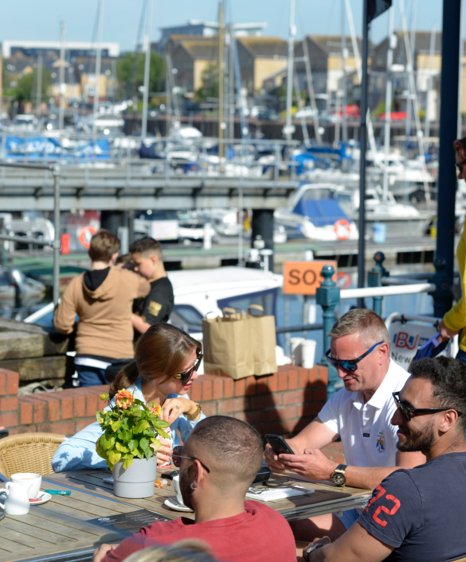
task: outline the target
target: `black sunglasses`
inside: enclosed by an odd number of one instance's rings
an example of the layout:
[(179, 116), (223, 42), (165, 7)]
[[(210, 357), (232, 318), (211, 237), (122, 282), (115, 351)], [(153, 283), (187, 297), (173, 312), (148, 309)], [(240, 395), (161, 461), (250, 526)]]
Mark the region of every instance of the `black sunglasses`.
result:
[(405, 401), (401, 400), (400, 396), (400, 392), (393, 392), (392, 395), (396, 406), (400, 411), (404, 418), (409, 422), (412, 418), (417, 416), (433, 414), (445, 411), (454, 409), (460, 415), (462, 414), (454, 408), (449, 407), (441, 408), (415, 408), (411, 405)]
[(199, 368), (203, 358), (203, 353), (200, 351), (198, 351), (196, 361), (193, 366), (189, 369), (180, 373), (175, 374), (174, 377), (175, 379), (180, 380), (183, 385), (187, 384), (189, 382), (193, 375)]
[(209, 474), (211, 470), (199, 459), (196, 457), (183, 455), (183, 446), (174, 446), (172, 453), (172, 462), (175, 467), (179, 468), (183, 459), (191, 460), (193, 461), (197, 460)]
[(371, 353), (377, 346), (381, 345), (385, 341), (379, 341), (371, 346), (368, 350), (358, 357), (354, 359), (350, 359), (346, 360), (337, 359), (331, 356), (331, 350), (329, 349), (325, 354), (326, 357), (330, 364), (336, 368), (340, 368), (345, 371), (349, 372), (353, 372), (357, 370), (357, 364), (363, 359)]

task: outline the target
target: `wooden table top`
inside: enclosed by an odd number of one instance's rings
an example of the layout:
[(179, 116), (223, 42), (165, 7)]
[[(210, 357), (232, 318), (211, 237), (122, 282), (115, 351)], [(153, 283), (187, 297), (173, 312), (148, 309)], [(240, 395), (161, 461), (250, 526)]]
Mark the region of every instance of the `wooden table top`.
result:
[[(103, 470), (86, 470), (43, 476), (42, 489), (71, 490), (70, 496), (53, 495), (47, 503), (32, 506), (28, 514), (21, 516), (5, 516), (0, 522), (0, 562), (27, 562), (51, 560), (55, 562), (92, 560), (92, 552), (102, 542), (117, 542), (153, 521), (158, 514), (169, 519), (182, 516), (193, 517), (192, 513), (181, 513), (170, 509), (163, 504), (166, 499), (175, 495), (170, 481), (165, 488), (154, 488), (154, 497), (139, 499), (120, 498), (114, 495), (112, 483), (107, 481), (111, 474)], [(270, 480), (270, 486), (285, 485), (298, 485), (309, 489), (310, 493), (283, 499), (265, 502), (290, 520), (363, 506), (370, 495), (370, 491), (346, 487), (340, 488), (324, 483), (308, 482), (275, 475)]]

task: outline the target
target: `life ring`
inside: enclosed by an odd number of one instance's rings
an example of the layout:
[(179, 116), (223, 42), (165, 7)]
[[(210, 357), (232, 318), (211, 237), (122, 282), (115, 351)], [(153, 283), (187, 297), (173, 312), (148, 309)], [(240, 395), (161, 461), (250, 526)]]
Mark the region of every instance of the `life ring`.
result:
[(338, 271), (336, 274), (336, 284), (339, 289), (345, 289), (350, 288), (351, 284), (351, 279), (350, 275), (346, 272), (342, 272)]
[(90, 245), (90, 241), (93, 235), (96, 234), (97, 230), (95, 227), (91, 226), (88, 226), (81, 228), (78, 233), (78, 239), (80, 243), (86, 250), (89, 249)]
[(336, 236), (338, 240), (347, 240), (349, 237), (351, 233), (351, 226), (348, 220), (344, 219), (338, 219), (334, 224), (334, 229)]

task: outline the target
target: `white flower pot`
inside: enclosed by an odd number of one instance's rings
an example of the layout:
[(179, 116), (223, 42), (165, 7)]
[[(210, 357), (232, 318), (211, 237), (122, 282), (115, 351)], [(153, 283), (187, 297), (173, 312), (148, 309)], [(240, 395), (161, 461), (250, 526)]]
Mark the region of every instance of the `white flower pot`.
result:
[(130, 466), (126, 469), (123, 468), (123, 463), (118, 463), (114, 466), (113, 473), (114, 484), (113, 489), (116, 496), (128, 498), (139, 498), (152, 497), (154, 494), (154, 485), (156, 477), (156, 455), (148, 459), (134, 459)]

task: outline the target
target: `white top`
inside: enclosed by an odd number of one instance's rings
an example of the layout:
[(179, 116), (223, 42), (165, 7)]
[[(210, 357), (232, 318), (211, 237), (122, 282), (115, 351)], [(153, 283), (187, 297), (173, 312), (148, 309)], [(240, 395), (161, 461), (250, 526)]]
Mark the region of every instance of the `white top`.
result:
[(401, 390), (409, 376), (408, 372), (391, 360), (388, 371), (378, 389), (367, 403), (363, 403), (361, 392), (350, 392), (343, 388), (332, 396), (319, 413), (318, 418), (332, 431), (336, 433), (341, 437), (346, 463), (350, 465), (375, 467), (376, 466), (392, 466), (396, 464), (396, 444), (398, 440), (396, 435), (397, 427), (392, 425), (390, 421), (396, 409), (392, 393)]

